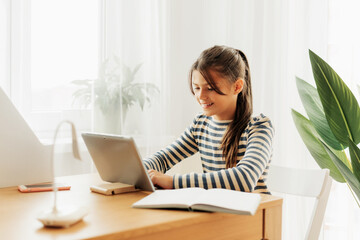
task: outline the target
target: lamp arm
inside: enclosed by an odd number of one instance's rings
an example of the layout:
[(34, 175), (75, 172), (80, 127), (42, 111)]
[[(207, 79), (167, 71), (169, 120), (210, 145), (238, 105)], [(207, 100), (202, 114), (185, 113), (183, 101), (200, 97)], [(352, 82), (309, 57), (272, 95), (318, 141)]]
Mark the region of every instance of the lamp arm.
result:
[(77, 138), (75, 126), (71, 121), (67, 120), (63, 120), (58, 124), (54, 134), (53, 143), (51, 150), (51, 166), (53, 174), (53, 183), (54, 201), (53, 212), (57, 212), (57, 189), (55, 181), (55, 166), (54, 162), (55, 160), (54, 156), (55, 152), (55, 146), (58, 133), (58, 132), (60, 128), (64, 123), (68, 123), (71, 125), (72, 139), (72, 150), (74, 157), (80, 160), (81, 160), (78, 148)]

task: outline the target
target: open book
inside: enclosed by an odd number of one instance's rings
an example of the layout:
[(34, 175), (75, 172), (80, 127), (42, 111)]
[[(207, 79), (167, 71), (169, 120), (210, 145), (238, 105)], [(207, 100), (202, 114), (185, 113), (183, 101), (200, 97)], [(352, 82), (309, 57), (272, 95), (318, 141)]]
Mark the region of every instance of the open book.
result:
[(173, 208), (194, 210), (214, 212), (220, 212), (237, 214), (248, 215), (254, 215), (260, 203), (261, 199), (259, 194), (236, 191), (224, 189), (210, 189), (208, 190), (200, 188), (183, 188), (185, 189), (167, 190), (158, 190), (138, 201), (133, 204), (132, 207), (137, 208)]

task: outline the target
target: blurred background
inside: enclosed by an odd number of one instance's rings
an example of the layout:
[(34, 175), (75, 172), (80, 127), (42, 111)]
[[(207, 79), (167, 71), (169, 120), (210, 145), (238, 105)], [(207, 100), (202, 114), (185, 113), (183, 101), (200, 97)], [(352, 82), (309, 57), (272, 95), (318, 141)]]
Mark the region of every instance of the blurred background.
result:
[[(301, 140), (291, 117), (291, 108), (304, 112), (295, 84), (295, 75), (314, 85), (308, 53), (309, 48), (330, 64), (359, 99), (357, 87), (360, 83), (360, 27), (360, 4), (354, 0), (167, 0), (0, 0), (0, 86), (8, 95), (42, 142), (51, 142), (57, 123), (66, 118), (75, 123), (78, 132), (92, 131), (133, 136), (144, 158), (175, 140), (192, 121), (193, 117), (201, 110), (189, 90), (188, 75), (190, 67), (203, 50), (215, 45), (226, 45), (242, 50), (248, 57), (251, 72), (254, 102), (254, 116), (262, 113), (270, 118), (275, 128), (273, 163), (284, 166), (302, 168), (319, 168)], [(360, 211), (346, 185), (334, 181), (320, 239), (360, 239)], [(312, 202), (301, 201), (295, 197), (288, 197), (283, 209), (283, 239), (303, 239), (311, 212)], [(56, 149), (57, 155), (56, 171), (58, 176), (96, 171), (83, 143), (81, 147), (85, 161), (78, 163), (69, 160), (71, 148), (69, 131), (64, 129)], [(196, 154), (175, 167), (170, 173), (179, 172), (201, 171), (200, 159)]]

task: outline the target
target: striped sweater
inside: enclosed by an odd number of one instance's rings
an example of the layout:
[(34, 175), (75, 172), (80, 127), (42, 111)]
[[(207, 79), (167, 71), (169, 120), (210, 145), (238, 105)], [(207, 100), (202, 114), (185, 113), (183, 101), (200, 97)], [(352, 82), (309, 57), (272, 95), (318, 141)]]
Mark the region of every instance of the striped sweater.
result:
[(235, 167), (226, 169), (225, 161), (222, 157), (221, 141), (231, 120), (223, 121), (217, 120), (199, 113), (195, 118), (192, 123), (176, 141), (164, 149), (154, 154), (151, 158), (144, 160), (145, 165), (147, 169), (153, 169), (164, 173), (183, 159), (199, 152), (201, 158), (203, 173), (175, 174), (173, 177), (173, 188), (178, 188), (199, 187), (207, 189), (212, 188), (223, 188), (248, 192), (269, 193), (265, 182), (272, 155), (272, 140), (274, 132), (271, 122), (268, 117), (261, 114), (260, 116), (251, 118), (241, 137), (238, 148), (237, 163)]

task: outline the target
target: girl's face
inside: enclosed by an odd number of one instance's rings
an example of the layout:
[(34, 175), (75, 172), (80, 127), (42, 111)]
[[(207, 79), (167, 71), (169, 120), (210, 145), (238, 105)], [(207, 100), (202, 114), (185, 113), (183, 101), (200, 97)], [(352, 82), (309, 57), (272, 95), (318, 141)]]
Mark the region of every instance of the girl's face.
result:
[(214, 80), (216, 85), (225, 95), (218, 94), (207, 82), (198, 70), (194, 70), (192, 74), (192, 87), (196, 98), (198, 102), (203, 109), (205, 115), (209, 116), (213, 116), (217, 120), (232, 120), (235, 114), (237, 98), (238, 94), (241, 92), (243, 85), (243, 79), (238, 79), (235, 83), (231, 84), (228, 80), (221, 77), (213, 71), (209, 71)]

